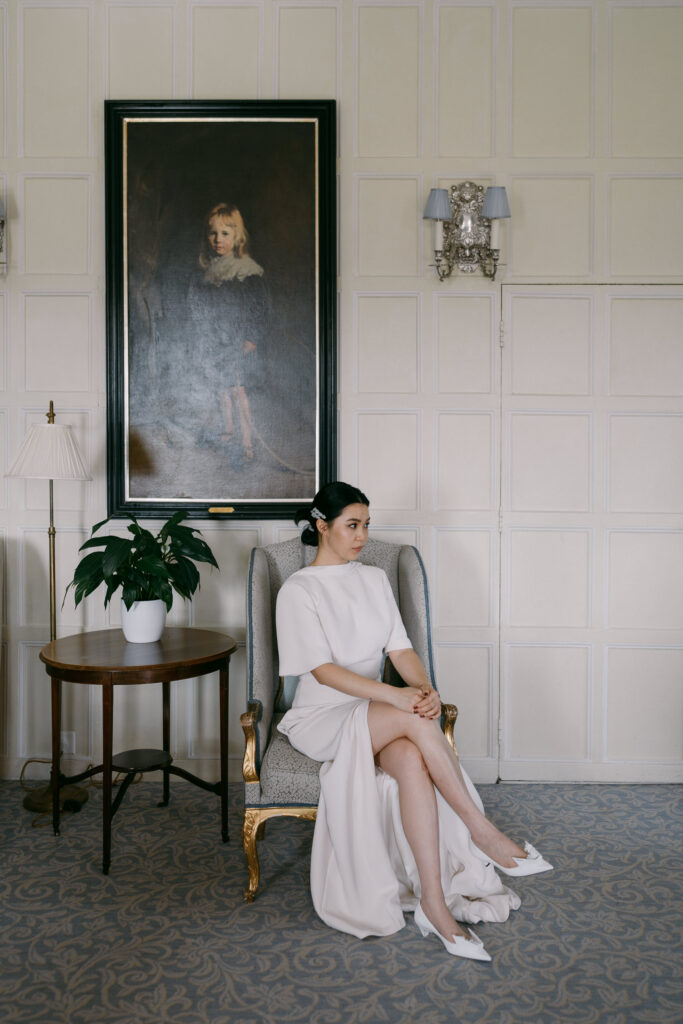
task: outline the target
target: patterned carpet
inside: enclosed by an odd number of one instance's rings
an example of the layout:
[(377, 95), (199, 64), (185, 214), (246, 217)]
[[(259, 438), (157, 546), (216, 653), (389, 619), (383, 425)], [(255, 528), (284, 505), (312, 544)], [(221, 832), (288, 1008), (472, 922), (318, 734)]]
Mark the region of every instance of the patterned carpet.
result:
[(523, 905), (507, 923), (478, 926), (494, 963), (484, 964), (450, 958), (434, 937), (422, 938), (408, 915), (405, 929), (391, 937), (360, 940), (328, 929), (314, 914), (306, 884), (312, 826), (297, 821), (270, 822), (261, 849), (262, 889), (253, 906), (241, 902), (246, 873), (240, 841), (240, 790), (231, 786), (230, 844), (220, 843), (218, 799), (173, 778), (169, 808), (157, 809), (161, 785), (145, 781), (130, 788), (113, 825), (112, 867), (108, 878), (101, 875), (101, 793), (94, 789), (82, 812), (64, 818), (60, 838), (47, 827), (33, 827), (18, 783), (0, 782), (0, 1019), (8, 1024), (225, 1024), (452, 1024), (679, 1024), (683, 1018), (681, 925), (683, 865), (680, 788), (669, 786), (601, 786), (507, 785), (479, 787), (490, 817), (513, 836), (535, 842), (557, 869), (549, 875), (515, 881)]

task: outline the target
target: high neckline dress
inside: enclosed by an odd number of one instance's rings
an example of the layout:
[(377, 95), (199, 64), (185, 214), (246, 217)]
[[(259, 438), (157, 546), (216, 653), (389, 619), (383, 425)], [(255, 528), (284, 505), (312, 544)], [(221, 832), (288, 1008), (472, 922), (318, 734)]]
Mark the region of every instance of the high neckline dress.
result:
[[(326, 925), (361, 937), (392, 934), (405, 926), (404, 912), (413, 911), (421, 895), (417, 867), (402, 827), (396, 781), (375, 765), (367, 721), (368, 700), (356, 698), (318, 683), (311, 672), (329, 661), (374, 680), (380, 678), (385, 653), (411, 647), (384, 570), (355, 561), (336, 566), (308, 566), (286, 579), (277, 597), (276, 619), (281, 675), (300, 676), (293, 703), (278, 726), (297, 750), (320, 762), (320, 796), (311, 856), (311, 890), (314, 908)], [(521, 904), (518, 896), (503, 884), (486, 855), (475, 846), (465, 825), (436, 790), (442, 885), (448, 906), (456, 919), (474, 924), (483, 921), (504, 921)], [(478, 807), (483, 810), (481, 800), (464, 770), (465, 783)]]

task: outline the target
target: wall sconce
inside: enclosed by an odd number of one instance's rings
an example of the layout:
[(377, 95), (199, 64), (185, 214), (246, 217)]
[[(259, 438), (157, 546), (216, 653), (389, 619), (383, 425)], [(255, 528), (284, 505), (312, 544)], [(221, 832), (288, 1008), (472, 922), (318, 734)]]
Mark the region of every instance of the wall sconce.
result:
[(7, 267), (7, 247), (6, 224), (6, 215), (3, 203), (0, 199), (0, 274), (5, 274)]
[(499, 241), (499, 219), (511, 217), (505, 188), (500, 186), (485, 188), (470, 181), (451, 186), (449, 190), (439, 188), (431, 189), (422, 218), (435, 220), (435, 264), (440, 282), (450, 276), (456, 266), (462, 273), (471, 274), (479, 268), (484, 276), (494, 281), (500, 256)]

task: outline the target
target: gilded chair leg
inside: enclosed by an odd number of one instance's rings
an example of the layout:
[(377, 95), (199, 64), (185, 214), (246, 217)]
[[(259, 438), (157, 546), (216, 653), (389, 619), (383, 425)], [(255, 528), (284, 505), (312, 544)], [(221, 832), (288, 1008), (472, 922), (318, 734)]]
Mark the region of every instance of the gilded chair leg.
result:
[(244, 813), (243, 832), (243, 843), (249, 874), (249, 883), (243, 894), (244, 900), (249, 903), (253, 902), (259, 884), (260, 870), (256, 841), (258, 833), (263, 827), (260, 813), (258, 809), (246, 809)]
[(305, 820), (315, 820), (318, 808), (309, 806), (272, 806), (260, 808), (249, 808), (244, 811), (243, 832), (243, 843), (249, 874), (249, 883), (243, 894), (244, 900), (249, 903), (253, 902), (259, 885), (260, 871), (256, 842), (263, 834), (266, 821), (272, 817), (279, 817), (284, 815)]
[(263, 840), (265, 833), (265, 820), (261, 821), (257, 828), (256, 833), (256, 840), (259, 841)]

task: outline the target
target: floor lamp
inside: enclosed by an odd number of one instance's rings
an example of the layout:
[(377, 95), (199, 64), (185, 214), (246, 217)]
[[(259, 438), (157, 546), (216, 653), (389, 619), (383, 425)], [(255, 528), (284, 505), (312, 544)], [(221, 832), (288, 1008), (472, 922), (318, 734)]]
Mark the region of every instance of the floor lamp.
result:
[[(85, 467), (69, 425), (56, 425), (53, 401), (50, 401), (46, 424), (33, 424), (26, 435), (14, 462), (5, 476), (29, 479), (47, 479), (49, 483), (49, 527), (48, 531), (49, 549), (50, 635), (51, 642), (56, 639), (55, 550), (55, 539), (53, 489), (53, 480), (87, 480), (91, 479)], [(34, 811), (50, 811), (52, 804), (51, 786), (30, 793), (23, 805)], [(70, 795), (79, 805), (87, 800), (87, 793), (78, 788), (78, 795)], [(63, 799), (69, 799), (69, 794), (63, 793)], [(78, 787), (65, 787), (67, 791)]]

